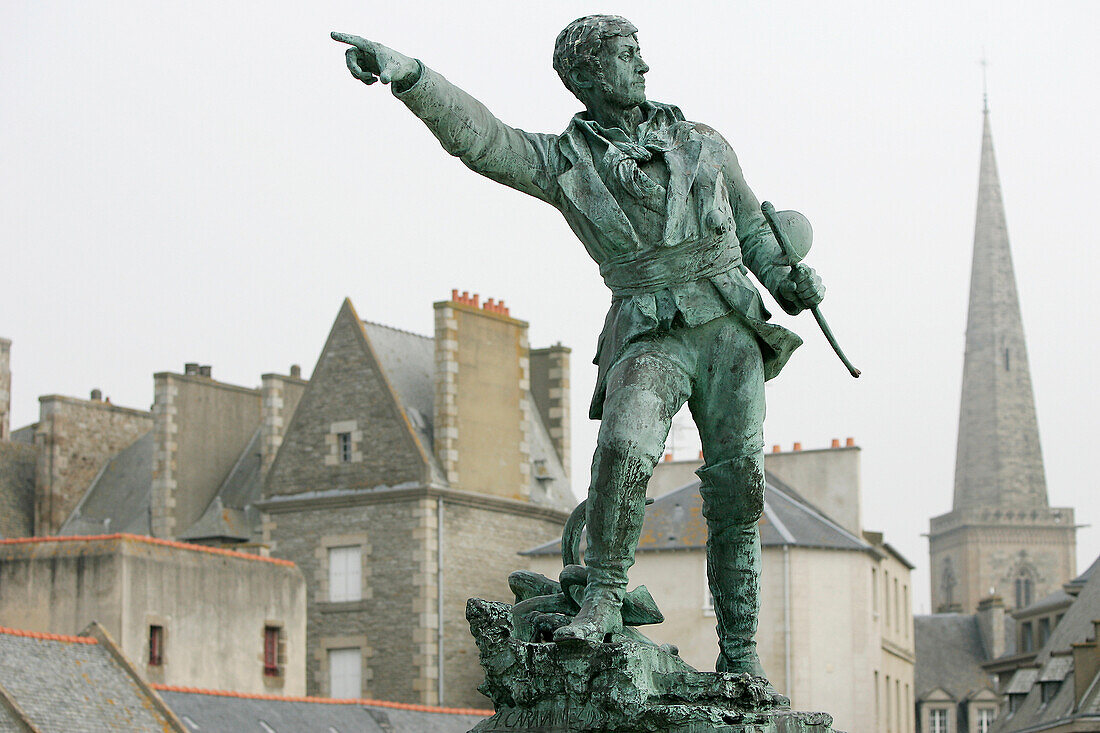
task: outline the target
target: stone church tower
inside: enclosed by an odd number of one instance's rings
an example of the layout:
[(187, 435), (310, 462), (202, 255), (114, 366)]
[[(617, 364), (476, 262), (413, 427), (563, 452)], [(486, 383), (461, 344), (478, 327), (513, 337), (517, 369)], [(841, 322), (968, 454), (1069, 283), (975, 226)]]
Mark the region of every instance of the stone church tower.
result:
[(983, 133), (957, 449), (953, 511), (931, 519), (930, 539), (932, 611), (975, 613), (980, 599), (999, 594), (1010, 609), (1026, 606), (1059, 588), (1076, 573), (1074, 510), (1049, 507), (1023, 327), (992, 140), (988, 106), (983, 111)]

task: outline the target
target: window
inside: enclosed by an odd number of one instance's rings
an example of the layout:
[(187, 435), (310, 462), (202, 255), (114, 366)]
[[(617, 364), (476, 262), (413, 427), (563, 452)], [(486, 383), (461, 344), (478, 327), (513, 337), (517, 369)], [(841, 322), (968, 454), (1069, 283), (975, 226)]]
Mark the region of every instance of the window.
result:
[(1025, 575), (1015, 578), (1015, 585), (1016, 609), (1028, 607), (1032, 603), (1033, 583), (1032, 578)]
[(883, 576), (884, 586), (883, 591), (885, 618), (885, 624), (887, 628), (890, 626), (890, 605), (889, 582), (889, 571), (884, 571)]
[(1061, 684), (1061, 681), (1040, 681), (1041, 691), (1041, 700), (1044, 705), (1054, 698), (1058, 691)]
[(884, 691), (886, 728), (888, 733), (893, 730), (891, 725), (892, 719), (891, 699), (890, 690), (890, 675), (885, 675), (885, 687)]
[(265, 676), (280, 676), (281, 672), (279, 661), (280, 652), (281, 629), (276, 626), (264, 626), (264, 666), (263, 670)]
[(1026, 652), (1031, 651), (1034, 646), (1034, 639), (1032, 622), (1028, 621), (1021, 624), (1020, 631), (1020, 647), (1021, 651)]
[(894, 596), (893, 600), (894, 604), (895, 620), (895, 628), (900, 630), (901, 626), (901, 614), (899, 596), (899, 585), (898, 580), (895, 576), (894, 581)]
[(988, 733), (996, 717), (996, 709), (983, 707), (977, 709), (977, 733)]
[(362, 551), (359, 545), (328, 548), (328, 559), (329, 601), (335, 602), (356, 601), (362, 599), (361, 578)]
[(872, 607), (873, 613), (877, 618), (879, 610), (879, 598), (877, 576), (877, 569), (872, 567), (871, 571), (872, 593)]
[(337, 433), (338, 453), (340, 463), (350, 463), (352, 459), (352, 441), (350, 432)]
[(329, 649), (329, 671), (330, 697), (338, 699), (358, 699), (362, 696), (361, 675), (362, 656), (359, 648)]
[(875, 730), (879, 730), (880, 712), (880, 694), (879, 673), (876, 669), (874, 672), (874, 716)]
[(947, 720), (948, 711), (944, 709), (931, 709), (929, 712), (929, 733), (948, 733)]
[(903, 585), (903, 606), (902, 610), (903, 618), (903, 626), (906, 639), (909, 637), (909, 631), (912, 625), (911, 618), (911, 606), (909, 598), (909, 585)]
[(164, 627), (159, 625), (150, 625), (149, 630), (149, 640), (148, 647), (149, 651), (148, 662), (149, 666), (160, 666), (163, 664), (164, 642)]
[(1038, 625), (1039, 635), (1039, 645), (1043, 646), (1050, 637), (1051, 629), (1050, 617), (1044, 617), (1039, 619)]

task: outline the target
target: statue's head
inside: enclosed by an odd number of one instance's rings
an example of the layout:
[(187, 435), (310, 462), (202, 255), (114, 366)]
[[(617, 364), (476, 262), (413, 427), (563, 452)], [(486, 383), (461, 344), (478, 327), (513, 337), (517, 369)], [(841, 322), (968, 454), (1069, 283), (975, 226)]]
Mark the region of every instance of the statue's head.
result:
[(571, 22), (557, 37), (553, 57), (553, 65), (566, 87), (588, 106), (596, 95), (622, 107), (636, 106), (645, 101), (644, 74), (650, 69), (641, 58), (636, 38), (637, 28), (623, 17), (610, 15), (590, 15)]

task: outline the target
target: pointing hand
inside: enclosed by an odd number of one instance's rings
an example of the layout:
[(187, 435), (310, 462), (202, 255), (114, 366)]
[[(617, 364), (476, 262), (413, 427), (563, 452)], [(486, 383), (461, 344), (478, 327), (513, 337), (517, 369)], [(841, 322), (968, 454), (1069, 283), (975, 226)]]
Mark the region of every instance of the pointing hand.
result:
[(416, 61), (385, 46), (354, 35), (334, 31), (330, 35), (336, 41), (351, 45), (346, 51), (346, 62), (352, 76), (369, 85), (379, 81), (385, 84), (395, 82), (399, 84), (414, 81), (420, 67)]

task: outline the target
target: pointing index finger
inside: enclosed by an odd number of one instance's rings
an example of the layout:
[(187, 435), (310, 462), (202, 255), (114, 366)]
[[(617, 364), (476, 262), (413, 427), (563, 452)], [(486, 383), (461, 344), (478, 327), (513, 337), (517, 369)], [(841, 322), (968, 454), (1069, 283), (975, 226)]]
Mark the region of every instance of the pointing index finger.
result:
[(333, 40), (354, 46), (361, 49), (365, 41), (363, 38), (350, 34), (334, 31), (329, 34)]

